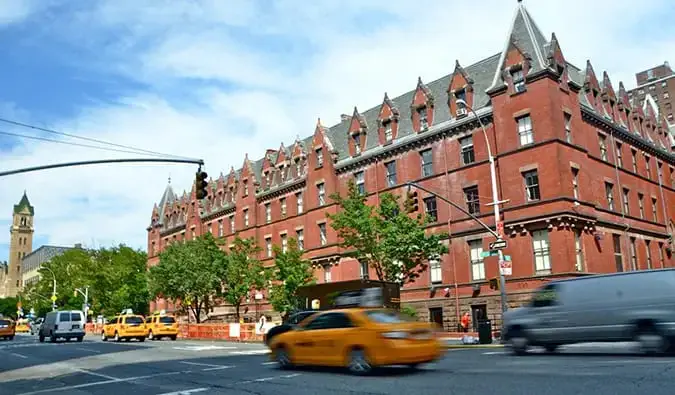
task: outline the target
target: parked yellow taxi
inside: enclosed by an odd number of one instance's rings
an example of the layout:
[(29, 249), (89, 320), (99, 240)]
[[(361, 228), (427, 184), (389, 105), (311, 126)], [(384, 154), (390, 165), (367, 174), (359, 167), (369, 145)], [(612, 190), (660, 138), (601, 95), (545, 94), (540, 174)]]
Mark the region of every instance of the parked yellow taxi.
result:
[(16, 332), (15, 329), (15, 325), (14, 321), (8, 318), (0, 318), (0, 339), (13, 340)]
[(283, 369), (297, 365), (313, 365), (345, 367), (354, 374), (367, 374), (375, 367), (390, 365), (407, 365), (412, 367), (431, 362), (441, 357), (443, 353), (441, 342), (434, 337), (435, 324), (413, 321), (393, 310), (374, 308), (353, 308), (320, 312), (306, 319), (291, 330), (276, 336), (272, 339), (269, 346), (272, 351), (272, 357)]
[(18, 319), (16, 323), (16, 327), (15, 329), (17, 333), (26, 333), (30, 332), (30, 322), (26, 319)]
[(101, 340), (106, 341), (110, 338), (118, 342), (124, 340), (136, 339), (142, 342), (144, 341), (147, 333), (144, 317), (127, 311), (113, 318), (104, 325), (101, 335)]
[(177, 321), (173, 316), (167, 315), (164, 311), (160, 311), (146, 318), (145, 322), (147, 333), (147, 338), (150, 340), (158, 340), (164, 337), (167, 337), (174, 341), (177, 339), (179, 330)]

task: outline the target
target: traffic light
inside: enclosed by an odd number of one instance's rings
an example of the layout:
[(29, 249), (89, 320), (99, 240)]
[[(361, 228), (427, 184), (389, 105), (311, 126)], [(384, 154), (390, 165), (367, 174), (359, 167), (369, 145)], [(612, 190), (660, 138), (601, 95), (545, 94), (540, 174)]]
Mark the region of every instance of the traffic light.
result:
[(407, 195), (407, 212), (410, 213), (417, 212), (419, 209), (418, 193), (419, 192), (415, 191), (408, 190)]
[(208, 182), (206, 181), (207, 177), (207, 173), (200, 170), (196, 174), (196, 179), (195, 183), (196, 191), (196, 198), (199, 200), (206, 198), (208, 193), (207, 192)]
[(500, 286), (500, 282), (498, 277), (496, 277), (489, 280), (489, 288), (493, 290), (499, 290)]

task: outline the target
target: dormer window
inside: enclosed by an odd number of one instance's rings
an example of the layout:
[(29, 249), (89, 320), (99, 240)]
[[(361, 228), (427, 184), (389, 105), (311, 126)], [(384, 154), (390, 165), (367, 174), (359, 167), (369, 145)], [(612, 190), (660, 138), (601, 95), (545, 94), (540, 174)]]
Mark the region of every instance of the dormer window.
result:
[(266, 186), (269, 188), (271, 184), (271, 173), (269, 170), (265, 173), (266, 177)]
[(321, 148), (319, 148), (315, 150), (316, 163), (316, 167), (320, 169), (323, 165), (323, 149)]
[(296, 162), (296, 174), (298, 177), (301, 176), (301, 163), (300, 159), (297, 159)]
[(515, 92), (517, 93), (524, 92), (526, 89), (524, 76), (522, 68), (511, 72), (511, 76)]
[(463, 89), (456, 91), (454, 94), (456, 100), (462, 100), (462, 101), (466, 102), (466, 93), (465, 89)]
[(392, 123), (391, 120), (388, 120), (383, 122), (384, 134), (385, 142), (391, 142), (393, 139)]
[(282, 183), (285, 182), (286, 178), (286, 172), (284, 170), (284, 166), (282, 165), (279, 170), (280, 172), (280, 178)]
[(420, 130), (425, 130), (428, 128), (427, 109), (427, 108), (428, 107), (425, 106), (418, 108), (417, 111), (419, 119)]
[(352, 135), (352, 136), (354, 144), (354, 151), (356, 155), (359, 155), (361, 152), (361, 144), (360, 133), (356, 133)]
[(248, 180), (244, 180), (243, 183), (243, 195), (244, 197), (248, 196), (249, 192), (248, 184)]

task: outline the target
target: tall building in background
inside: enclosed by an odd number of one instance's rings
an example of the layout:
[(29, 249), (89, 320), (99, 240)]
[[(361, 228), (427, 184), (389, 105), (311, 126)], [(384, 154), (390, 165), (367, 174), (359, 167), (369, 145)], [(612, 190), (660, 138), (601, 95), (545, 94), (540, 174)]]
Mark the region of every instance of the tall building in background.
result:
[(10, 237), (9, 260), (7, 267), (7, 272), (3, 286), (4, 289), (0, 289), (0, 293), (7, 297), (15, 297), (22, 288), (22, 259), (32, 251), (33, 233), (34, 208), (30, 203), (25, 191), (18, 205), (14, 205), (12, 217), (12, 224), (10, 228)]
[[(191, 192), (176, 194), (170, 184), (152, 213), (148, 230), (148, 266), (158, 264), (158, 253), (172, 243), (210, 232), (228, 247), (236, 236), (256, 239), (262, 250), (259, 256), (267, 266), (274, 263), (272, 244), (285, 248), (290, 237), (298, 239), (319, 283), (375, 277), (374, 270), (346, 255), (326, 215), (337, 209), (329, 197), (333, 192), (345, 193), (347, 181), (352, 179), (371, 204), (376, 204), (384, 191), (405, 196), (406, 182), (413, 181), (460, 205), (494, 229), (492, 190), (486, 138), (496, 159), (496, 182), (502, 205), (503, 230), (508, 246), (503, 252), (511, 258), (513, 272), (505, 280), (509, 306), (515, 306), (530, 298), (532, 292), (549, 279), (674, 266), (675, 204), (675, 154), (671, 149), (667, 127), (653, 105), (630, 100), (622, 82), (615, 88), (607, 72), (597, 72), (588, 60), (580, 69), (565, 58), (564, 42), (543, 33), (520, 1), (502, 47), (475, 64), (463, 66), (457, 60), (451, 73), (426, 84), (421, 78), (411, 82), (412, 90), (397, 97), (385, 95), (379, 105), (361, 112), (356, 108), (339, 123), (326, 128), (319, 120), (309, 136), (267, 151), (261, 159), (251, 158), (242, 151), (243, 165), (210, 181), (208, 198), (198, 201), (193, 187)], [(470, 311), (493, 319), (498, 327), (501, 314), (499, 291), (489, 284), (498, 276), (498, 258), (487, 251), (494, 238), (469, 217), (431, 194), (420, 193), (420, 209), (429, 220), (428, 231), (449, 233), (449, 253), (441, 257), (430, 257), (428, 269), (418, 280), (401, 288), (401, 302), (417, 309), (420, 318), (440, 323), (447, 329), (456, 329), (461, 312)], [(252, 295), (242, 310), (269, 309), (266, 291), (262, 302)], [(460, 98), (474, 108), (475, 113), (458, 104)], [(160, 299), (152, 308), (171, 308)], [(452, 51), (441, 39), (438, 50)], [(354, 101), (358, 100), (358, 88), (354, 88)]]
[(636, 78), (637, 87), (629, 92), (629, 98), (636, 100), (638, 104), (643, 104), (647, 95), (651, 95), (659, 108), (659, 112), (667, 121), (671, 125), (675, 125), (675, 74), (667, 61), (663, 64), (635, 74)]

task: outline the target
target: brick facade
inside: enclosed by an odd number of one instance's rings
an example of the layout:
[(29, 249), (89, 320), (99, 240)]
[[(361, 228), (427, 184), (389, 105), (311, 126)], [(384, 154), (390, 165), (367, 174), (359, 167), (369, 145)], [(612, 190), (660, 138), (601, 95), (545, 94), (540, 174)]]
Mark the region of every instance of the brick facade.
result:
[[(263, 159), (254, 161), (245, 156), (243, 167), (211, 181), (210, 197), (197, 203), (193, 191), (180, 197), (168, 186), (159, 204), (154, 207), (148, 234), (149, 265), (157, 264), (157, 254), (170, 242), (209, 232), (230, 242), (235, 236), (256, 238), (263, 250), (260, 258), (270, 266), (274, 260), (266, 254), (266, 240), (282, 246), (284, 237), (298, 237), (300, 230), (307, 258), (314, 262), (317, 281), (338, 281), (358, 278), (362, 272), (358, 262), (341, 256), (342, 250), (325, 214), (337, 210), (327, 196), (337, 191), (344, 193), (349, 178), (363, 184), (370, 202), (376, 204), (381, 192), (405, 193), (404, 182), (413, 181), (463, 206), (477, 195), (478, 218), (494, 228), (489, 165), (486, 144), (479, 120), (483, 123), (496, 162), (498, 191), (503, 203), (502, 214), (508, 246), (504, 253), (511, 256), (514, 274), (506, 279), (510, 306), (520, 305), (534, 288), (551, 278), (647, 268), (649, 259), (653, 268), (675, 266), (672, 254), (675, 225), (675, 155), (670, 149), (666, 128), (654, 107), (631, 104), (622, 84), (616, 92), (606, 72), (599, 81), (589, 61), (584, 71), (567, 62), (555, 36), (546, 40), (521, 2), (503, 51), (465, 68), (457, 62), (454, 72), (427, 85), (420, 78), (414, 90), (394, 99), (386, 95), (381, 105), (361, 113), (357, 109), (335, 126), (325, 127), (318, 121), (312, 136), (267, 152)], [(481, 258), (479, 248), (486, 251), (493, 237), (465, 214), (422, 192), (419, 204), (437, 219), (427, 231), (449, 233), (450, 252), (441, 258), (440, 268), (402, 288), (403, 303), (416, 307), (420, 316), (442, 321), (446, 329), (455, 329), (460, 312), (485, 305), (487, 316), (499, 320), (499, 292), (490, 289), (488, 280), (498, 275), (497, 257)], [(463, 112), (456, 99), (463, 98), (476, 112)], [(611, 187), (614, 206), (610, 209), (605, 189)], [(628, 212), (624, 212), (623, 190), (628, 192)], [(619, 237), (620, 254), (614, 251), (614, 235)], [(161, 300), (151, 308), (170, 308)], [(636, 267), (630, 250), (634, 239)], [(321, 190), (327, 198), (321, 204)]]

